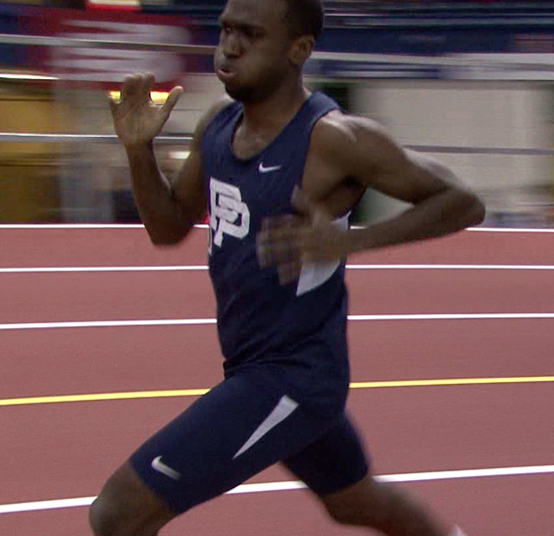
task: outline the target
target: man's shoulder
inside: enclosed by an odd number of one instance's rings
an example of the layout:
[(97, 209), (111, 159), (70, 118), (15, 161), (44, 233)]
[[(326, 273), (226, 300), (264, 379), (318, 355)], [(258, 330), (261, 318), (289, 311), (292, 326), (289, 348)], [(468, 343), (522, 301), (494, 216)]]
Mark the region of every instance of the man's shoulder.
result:
[(311, 140), (311, 150), (333, 159), (348, 159), (352, 153), (359, 151), (362, 147), (364, 151), (371, 150), (372, 146), (376, 145), (380, 138), (385, 135), (383, 126), (376, 121), (363, 116), (345, 113), (340, 110), (333, 110), (318, 120), (314, 127)]
[(228, 96), (223, 96), (218, 99), (204, 112), (199, 121), (197, 125), (196, 131), (196, 135), (199, 139), (202, 136), (207, 127), (210, 123), (220, 112), (236, 102)]

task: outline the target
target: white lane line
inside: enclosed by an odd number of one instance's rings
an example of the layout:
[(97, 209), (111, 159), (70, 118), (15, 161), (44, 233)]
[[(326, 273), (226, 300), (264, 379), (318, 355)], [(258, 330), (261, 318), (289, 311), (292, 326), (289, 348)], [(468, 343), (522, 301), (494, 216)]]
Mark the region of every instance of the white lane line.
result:
[(481, 228), (479, 227), (466, 229), (469, 231), (484, 232), (507, 233), (554, 233), (554, 229), (546, 228), (489, 228), (485, 227)]
[(97, 497), (94, 496), (90, 497), (86, 497), (66, 499), (50, 500), (8, 504), (0, 505), (0, 514), (15, 513), (36, 511), (57, 509), (74, 507), (89, 506), (93, 501)]
[(141, 224), (0, 224), (0, 230), (59, 230), (66, 229), (73, 230), (90, 229), (88, 230), (97, 229), (140, 229), (144, 230), (144, 226)]
[[(493, 477), (506, 476), (519, 476), (545, 474), (554, 474), (554, 465), (543, 465), (541, 466), (530, 466), (461, 470), (438, 471), (384, 475), (375, 477), (380, 481), (389, 482), (411, 482)], [(75, 507), (88, 506), (94, 501), (95, 497), (87, 497), (16, 503), (0, 505), (0, 514), (36, 511)], [(299, 481), (283, 481), (277, 482), (243, 484), (231, 490), (226, 494), (240, 494), (304, 489), (306, 485)]]
[(19, 330), (42, 329), (91, 328), (124, 327), (159, 326), (190, 325), (203, 325), (216, 324), (216, 318), (207, 318), (203, 319), (174, 319), (152, 320), (106, 321), (59, 322), (18, 323), (14, 323), (0, 324), (0, 330)]
[[(163, 326), (192, 325), (209, 325), (218, 323), (215, 318), (200, 318), (196, 319), (175, 319), (92, 321), (56, 322), (10, 323), (0, 324), (0, 331), (17, 330), (48, 329), (89, 328), (134, 327)], [(458, 320), (499, 320), (522, 319), (554, 319), (554, 313), (476, 313), (472, 314), (460, 313), (450, 314), (401, 314), (351, 315), (347, 316), (349, 321), (415, 321)]]
[[(124, 229), (144, 229), (144, 225), (140, 224), (87, 224), (0, 224), (0, 230), (54, 230), (67, 229), (71, 230), (88, 229), (113, 229), (117, 230)], [(486, 232), (501, 233), (554, 233), (554, 229), (546, 228), (511, 228), (489, 227), (473, 227), (465, 229), (468, 231)], [(200, 229), (208, 229), (208, 224), (198, 224), (193, 227)], [(360, 228), (361, 226), (354, 225), (353, 228)]]
[(394, 475), (387, 475), (383, 476), (383, 480), (391, 482), (408, 482), (427, 481), (472, 478), (507, 476), (521, 476), (526, 475), (549, 474), (554, 473), (554, 465), (544, 465), (542, 466), (533, 466), (511, 467), (482, 469), (441, 471), (418, 473), (410, 473)]
[[(144, 225), (140, 224), (0, 224), (0, 230), (71, 230), (76, 230), (113, 229), (117, 230), (126, 229), (139, 229), (144, 230)], [(200, 229), (208, 229), (208, 224), (198, 224), (193, 227)]]
[(475, 313), (469, 314), (461, 313), (447, 314), (400, 314), (366, 315), (349, 315), (347, 320), (354, 321), (401, 321), (406, 320), (410, 321), (427, 320), (476, 320), (497, 319), (501, 320), (516, 319), (547, 319), (554, 318), (554, 313)]
[[(119, 272), (134, 272), (207, 271), (208, 265), (181, 265), (157, 266), (95, 266), (73, 267), (24, 267), (0, 268), (0, 274), (23, 274), (46, 273), (96, 273)], [(520, 265), (454, 264), (349, 264), (345, 267), (349, 270), (508, 270), (517, 271), (521, 270), (542, 271), (554, 271), (554, 265)]]
[(15, 274), (38, 273), (76, 273), (129, 272), (147, 272), (170, 271), (207, 271), (209, 266), (203, 265), (178, 266), (106, 266), (70, 267), (36, 267), (14, 268), (0, 268), (0, 274)]
[(346, 269), (355, 270), (554, 270), (554, 265), (499, 265), (477, 264), (473, 265), (469, 264), (382, 264), (378, 265), (358, 264), (349, 264)]

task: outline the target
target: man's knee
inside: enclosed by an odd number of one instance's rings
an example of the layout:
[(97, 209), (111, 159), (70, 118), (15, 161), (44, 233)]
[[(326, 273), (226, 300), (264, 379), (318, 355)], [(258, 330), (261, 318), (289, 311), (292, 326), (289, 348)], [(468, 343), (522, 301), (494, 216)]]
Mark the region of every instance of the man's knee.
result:
[(371, 509), (360, 507), (360, 504), (352, 503), (340, 502), (342, 503), (325, 504), (329, 516), (337, 523), (344, 525), (360, 526), (363, 525), (372, 525), (372, 523), (368, 523), (368, 518), (371, 514)]
[(327, 495), (321, 498), (326, 509), (331, 518), (338, 523), (345, 525), (353, 525), (374, 526), (379, 524), (379, 517), (384, 513), (379, 502), (380, 497), (379, 483), (374, 480), (371, 476), (367, 475), (366, 477), (357, 483), (345, 489), (335, 493)]
[(356, 521), (357, 517), (356, 511), (349, 505), (341, 505), (337, 507), (326, 508), (329, 515), (335, 522), (344, 525), (359, 525)]
[(126, 463), (111, 476), (89, 509), (89, 520), (92, 531), (95, 536), (155, 536), (160, 529), (175, 516), (138, 478), (130, 466)]
[(120, 518), (117, 505), (111, 503), (101, 496), (100, 496), (94, 500), (89, 510), (89, 521), (92, 531), (95, 536), (114, 536), (121, 533)]

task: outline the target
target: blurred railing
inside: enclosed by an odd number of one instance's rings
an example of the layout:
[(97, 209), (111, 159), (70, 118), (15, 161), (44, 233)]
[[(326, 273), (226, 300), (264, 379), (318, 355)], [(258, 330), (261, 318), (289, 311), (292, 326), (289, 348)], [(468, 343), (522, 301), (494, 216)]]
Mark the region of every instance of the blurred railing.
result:
[[(423, 55), (377, 54), (358, 52), (339, 52), (317, 51), (310, 57), (314, 60), (320, 60), (339, 61), (345, 63), (371, 62), (428, 66), (482, 68), (508, 68), (513, 71), (529, 70), (535, 72), (539, 70), (544, 71), (554, 71), (554, 58), (549, 55), (512, 55), (508, 58), (500, 56), (488, 55), (484, 57), (459, 57), (444, 55), (437, 57)], [(215, 47), (210, 45), (171, 44), (161, 43), (148, 43), (94, 39), (93, 40), (58, 37), (4, 34), (0, 33), (0, 44), (23, 45), (45, 47), (82, 48), (117, 50), (146, 50), (158, 52), (172, 52), (195, 55), (210, 56), (215, 52)]]
[[(430, 153), (455, 154), (507, 155), (522, 156), (545, 156), (554, 155), (554, 148), (532, 148), (498, 147), (456, 146), (432, 145), (415, 145), (405, 145), (406, 148)], [(115, 135), (60, 134), (37, 134), (0, 132), (0, 142), (15, 143), (82, 143), (86, 142), (95, 143), (119, 143), (119, 138)], [(158, 136), (155, 140), (157, 144), (168, 145), (188, 144), (193, 140), (192, 136)]]

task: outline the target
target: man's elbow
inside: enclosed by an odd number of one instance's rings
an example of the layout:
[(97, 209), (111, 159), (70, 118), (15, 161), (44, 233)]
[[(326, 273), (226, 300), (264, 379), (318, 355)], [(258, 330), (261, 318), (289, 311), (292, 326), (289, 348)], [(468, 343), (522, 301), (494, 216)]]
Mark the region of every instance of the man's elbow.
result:
[(157, 247), (165, 247), (179, 245), (177, 244), (181, 243), (188, 233), (188, 230), (176, 232), (168, 232), (166, 231), (162, 233), (147, 228), (148, 235), (152, 244)]
[(486, 210), (485, 205), (478, 195), (471, 191), (463, 190), (458, 193), (459, 197), (459, 206), (461, 207), (460, 214), (460, 223), (462, 228), (473, 227), (478, 225), (484, 222)]
[(160, 238), (162, 237), (149, 237), (151, 238), (151, 242), (154, 246), (162, 248), (162, 247), (166, 247), (178, 245), (182, 240), (183, 238), (166, 237)]

